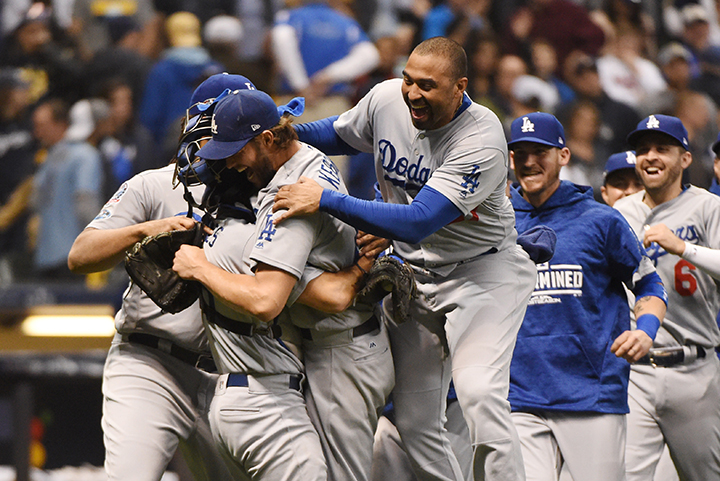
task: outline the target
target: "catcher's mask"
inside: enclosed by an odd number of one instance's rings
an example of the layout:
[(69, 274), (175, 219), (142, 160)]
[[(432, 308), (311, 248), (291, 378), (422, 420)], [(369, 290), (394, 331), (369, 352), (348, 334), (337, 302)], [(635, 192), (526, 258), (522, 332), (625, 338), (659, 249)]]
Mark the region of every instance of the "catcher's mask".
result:
[(183, 125), (183, 132), (180, 138), (178, 150), (176, 155), (175, 186), (182, 182), (186, 187), (193, 185), (208, 184), (215, 180), (219, 180), (218, 175), (225, 167), (224, 161), (215, 163), (211, 166), (203, 159), (196, 158), (196, 154), (203, 144), (212, 138), (211, 124), (213, 111), (217, 102), (231, 93), (230, 89), (226, 89), (216, 98), (196, 103), (187, 110)]

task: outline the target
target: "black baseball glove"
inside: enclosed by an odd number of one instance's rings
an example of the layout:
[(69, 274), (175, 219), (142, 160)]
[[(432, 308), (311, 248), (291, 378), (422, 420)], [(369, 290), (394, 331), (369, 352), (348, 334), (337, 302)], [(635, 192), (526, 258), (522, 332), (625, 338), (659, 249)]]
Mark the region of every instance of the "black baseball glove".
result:
[(376, 260), (368, 274), (365, 286), (358, 294), (358, 300), (369, 303), (378, 302), (392, 292), (392, 305), (394, 322), (400, 324), (409, 318), (409, 305), (411, 299), (417, 297), (417, 290), (413, 271), (407, 263), (395, 255), (386, 255)]
[(140, 242), (136, 243), (132, 250), (125, 256), (125, 268), (133, 282), (141, 288), (163, 311), (175, 314), (187, 308), (197, 300), (200, 294), (201, 286), (200, 282), (184, 280), (172, 269), (175, 254), (183, 244), (188, 244), (201, 247), (203, 243), (205, 235), (202, 224), (196, 222), (192, 229), (170, 231), (147, 237)]

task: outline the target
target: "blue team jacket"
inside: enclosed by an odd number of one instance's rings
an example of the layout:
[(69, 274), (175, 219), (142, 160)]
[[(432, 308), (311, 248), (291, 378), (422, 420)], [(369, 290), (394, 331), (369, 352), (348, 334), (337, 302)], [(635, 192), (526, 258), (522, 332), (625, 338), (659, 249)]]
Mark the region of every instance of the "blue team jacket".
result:
[(535, 208), (522, 198), (519, 188), (512, 189), (512, 203), (515, 210), (517, 231), (521, 233), (538, 224), (550, 226), (557, 233), (557, 243), (554, 256), (549, 262), (538, 266), (538, 278), (518, 338), (511, 366), (509, 399), (513, 411), (536, 411), (541, 410), (610, 413), (628, 413), (627, 388), (630, 365), (609, 351), (613, 340), (630, 327), (630, 311), (622, 282), (632, 287), (632, 277), (639, 265), (644, 251), (625, 219), (615, 210), (594, 200), (591, 188), (562, 181), (557, 191), (539, 208)]

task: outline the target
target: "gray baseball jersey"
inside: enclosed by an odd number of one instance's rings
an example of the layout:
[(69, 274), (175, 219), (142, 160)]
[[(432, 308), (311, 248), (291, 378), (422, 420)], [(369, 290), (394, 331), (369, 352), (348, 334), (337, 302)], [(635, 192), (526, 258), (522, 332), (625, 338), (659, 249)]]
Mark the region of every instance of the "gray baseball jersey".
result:
[[(108, 354), (103, 374), (103, 410), (102, 425), (106, 450), (105, 468), (110, 480), (159, 481), (179, 445), (195, 478), (199, 480), (228, 480), (232, 478), (215, 447), (207, 418), (207, 411), (217, 380), (217, 375), (204, 372), (158, 349), (124, 341), (122, 335), (141, 332), (159, 337), (190, 350), (201, 352), (208, 350), (197, 303), (177, 315), (164, 313), (136, 286), (131, 284), (125, 292), (121, 309), (114, 318), (118, 332)], [(146, 171), (135, 176), (123, 184), (88, 227), (98, 229), (113, 229), (178, 215), (186, 215), (187, 208), (182, 189), (172, 189), (174, 166), (167, 166), (160, 169)], [(202, 186), (192, 189), (195, 198), (202, 194)]]
[[(220, 373), (289, 374), (302, 374), (303, 365), (296, 355), (277, 339), (261, 333), (251, 336), (243, 336), (227, 330), (210, 322), (203, 316), (214, 357)], [(249, 255), (255, 240), (256, 226), (237, 219), (224, 219), (219, 221), (212, 235), (207, 238), (203, 248), (209, 262), (231, 273), (253, 275), (249, 265)], [(250, 315), (234, 310), (218, 298), (213, 298), (214, 309), (221, 314), (236, 321), (252, 324), (261, 331), (268, 329), (266, 323)], [(282, 325), (283, 337), (288, 342), (293, 330), (290, 325)], [(210, 296), (206, 290), (202, 295)]]
[[(124, 227), (151, 220), (187, 215), (188, 205), (183, 198), (183, 188), (172, 189), (174, 164), (162, 168), (145, 171), (125, 182), (105, 205), (88, 227), (99, 229), (111, 229)], [(200, 320), (199, 303), (195, 303), (189, 308), (175, 315), (165, 313), (132, 282), (124, 294), (122, 307), (115, 317), (115, 325), (118, 332), (124, 334), (137, 331), (144, 332), (165, 338), (169, 338), (182, 347), (196, 351), (208, 351), (208, 345)], [(196, 199), (201, 198), (204, 188), (201, 186), (191, 187), (191, 191)], [(194, 212), (194, 218), (199, 221), (203, 212)]]
[(284, 313), (295, 325), (310, 330), (311, 334), (303, 339), (302, 347), (309, 387), (306, 397), (309, 413), (319, 434), (328, 469), (328, 480), (369, 480), (372, 457), (373, 436), (379, 414), (395, 381), (387, 331), (378, 323), (378, 329), (356, 336), (353, 329), (369, 320), (373, 314), (373, 306), (357, 304), (338, 314), (330, 315), (297, 303), (292, 304), (306, 284), (323, 270), (334, 272), (352, 264), (356, 258), (355, 229), (325, 213), (286, 220), (277, 226), (273, 225), (272, 207), (275, 195), (281, 186), (294, 183), (302, 176), (312, 178), (326, 188), (346, 192), (337, 168), (322, 152), (303, 143), (300, 150), (280, 168), (268, 186), (258, 194), (258, 224), (255, 243), (250, 256), (254, 263), (262, 262), (295, 275), (299, 280), (289, 300), (291, 304)]
[[(320, 151), (306, 144), (301, 144), (301, 149), (280, 168), (268, 186), (258, 193), (258, 205), (256, 239), (250, 257), (254, 265), (261, 262), (287, 272), (300, 279), (307, 264), (329, 272), (335, 272), (352, 264), (356, 255), (355, 240), (356, 230), (326, 213), (317, 213), (309, 217), (291, 218), (276, 226), (273, 222), (274, 216), (272, 209), (275, 195), (281, 186), (295, 183), (301, 176), (312, 178), (324, 187), (346, 193), (347, 191), (336, 166)], [(372, 310), (370, 306), (349, 309), (338, 315), (329, 316), (325, 313), (298, 305), (293, 305), (297, 312), (292, 321), (300, 327), (322, 330), (342, 330), (357, 326), (370, 317)]]
[[(715, 318), (720, 308), (720, 289), (717, 282), (685, 260), (670, 254), (656, 244), (652, 244), (647, 250), (649, 256), (654, 262), (668, 293), (668, 304), (667, 313), (654, 343), (654, 347), (695, 344), (711, 349), (720, 344), (720, 332)], [(644, 239), (644, 226), (664, 223), (681, 239), (690, 243), (715, 249), (720, 249), (720, 198), (703, 189), (691, 186), (679, 196), (652, 209), (643, 202), (644, 190), (618, 201), (615, 206), (629, 222), (639, 239)]]
[[(626, 464), (628, 481), (639, 481), (652, 478), (666, 444), (681, 479), (720, 479), (720, 363), (713, 350), (720, 342), (720, 333), (715, 319), (720, 305), (719, 283), (684, 259), (668, 253), (654, 242), (647, 250), (656, 267), (668, 294), (667, 311), (654, 343), (655, 348), (694, 344), (706, 349), (705, 357), (672, 367), (632, 366), (628, 394), (630, 413), (628, 417)], [(644, 190), (620, 200), (614, 206), (624, 215), (641, 240), (644, 236), (644, 227), (663, 223), (683, 241), (714, 249), (720, 248), (720, 198), (700, 188), (688, 186), (679, 196), (652, 209), (643, 202)]]
[(389, 328), (396, 379), (393, 395), (397, 426), (420, 479), (463, 479), (462, 471), (444, 432), (446, 398), (452, 372), (458, 397), (472, 439), (475, 476), (495, 480), (522, 479), (522, 461), (519, 442), (509, 414), (507, 402), (509, 366), (517, 334), (535, 280), (536, 268), (525, 252), (516, 245), (515, 217), (505, 190), (509, 160), (506, 141), (500, 121), (489, 109), (474, 103), (466, 96), (451, 122), (435, 130), (415, 129), (401, 93), (402, 79), (385, 81), (373, 88), (354, 108), (340, 116), (333, 125), (338, 136), (357, 150), (374, 153), (376, 174), (385, 203), (410, 204), (424, 185), (434, 189), (451, 201), (463, 215), (415, 245), (394, 241), (395, 251), (419, 268), (417, 277), (419, 296), (411, 302), (411, 321)]
[(435, 130), (419, 131), (414, 127), (400, 92), (402, 80), (394, 79), (379, 84), (352, 109), (342, 114), (334, 124), (335, 131), (347, 143), (358, 150), (374, 153), (376, 174), (384, 201), (389, 203), (410, 204), (417, 192), (426, 184), (445, 196), (465, 215), (427, 237), (417, 246), (394, 241), (395, 250), (410, 261), (440, 273), (447, 273), (450, 265), (482, 254), (493, 248), (500, 250), (515, 242), (513, 209), (505, 193), (507, 172), (509, 166), (507, 145), (500, 122), (489, 109), (465, 99), (464, 109), (450, 124)]

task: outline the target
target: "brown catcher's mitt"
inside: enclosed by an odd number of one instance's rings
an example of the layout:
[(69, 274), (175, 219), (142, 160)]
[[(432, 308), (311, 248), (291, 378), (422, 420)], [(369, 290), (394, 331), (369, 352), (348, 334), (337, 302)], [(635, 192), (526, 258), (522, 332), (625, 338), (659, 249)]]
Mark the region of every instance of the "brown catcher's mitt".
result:
[(135, 245), (125, 258), (125, 268), (133, 282), (141, 288), (163, 311), (171, 313), (178, 313), (193, 304), (199, 297), (201, 286), (197, 281), (190, 281), (180, 278), (172, 268), (175, 254), (182, 244), (188, 244), (201, 247), (203, 243), (205, 234), (201, 223), (195, 223), (192, 229), (170, 231), (147, 237)]
[(395, 255), (386, 255), (376, 260), (369, 272), (364, 288), (358, 294), (358, 300), (365, 302), (372, 303), (380, 301), (392, 292), (392, 301), (393, 319), (398, 325), (409, 318), (409, 304), (411, 299), (417, 297), (417, 290), (413, 271), (407, 263)]

